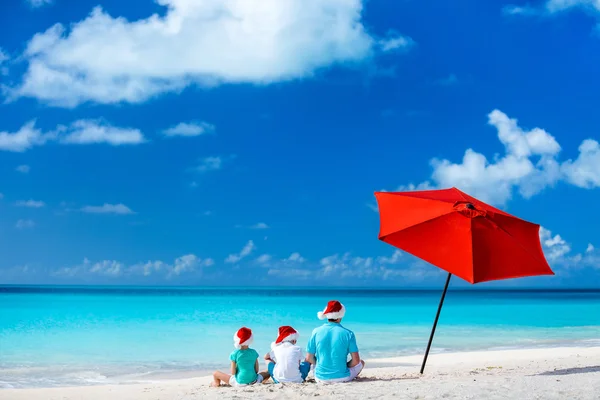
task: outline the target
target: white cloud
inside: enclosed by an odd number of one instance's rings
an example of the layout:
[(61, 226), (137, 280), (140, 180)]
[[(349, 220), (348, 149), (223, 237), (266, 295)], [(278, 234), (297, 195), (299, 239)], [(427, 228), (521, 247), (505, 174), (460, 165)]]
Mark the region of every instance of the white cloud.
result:
[(247, 242), (247, 243), (238, 254), (231, 254), (225, 259), (225, 263), (230, 263), (234, 264), (237, 263), (251, 254), (256, 248), (255, 243), (251, 240)]
[(113, 260), (104, 260), (97, 262), (92, 262), (86, 257), (81, 264), (71, 267), (64, 267), (55, 271), (54, 275), (71, 277), (76, 276), (97, 275), (115, 278), (123, 276), (147, 276), (159, 274), (164, 275), (167, 279), (187, 273), (198, 271), (200, 269), (214, 265), (214, 261), (210, 258), (202, 259), (193, 254), (188, 254), (177, 258), (171, 263), (164, 262), (160, 260), (149, 261), (144, 263), (139, 263), (131, 265), (127, 265), (119, 261)]
[(62, 144), (74, 144), (83, 145), (103, 143), (115, 146), (139, 144), (145, 142), (143, 135), (138, 129), (116, 127), (98, 120), (79, 120), (72, 123), (68, 126), (61, 125), (57, 126), (55, 130), (44, 133), (39, 129), (35, 127), (35, 121), (31, 121), (25, 124), (16, 132), (12, 133), (4, 131), (0, 132), (0, 150), (15, 152), (23, 152), (30, 149), (34, 146), (41, 146), (51, 141), (57, 141)]
[(542, 245), (546, 256), (550, 262), (560, 260), (567, 254), (571, 251), (571, 248), (561, 236), (557, 234), (553, 236), (551, 231), (543, 227), (541, 227), (539, 232)]
[(20, 230), (31, 228), (33, 228), (35, 225), (34, 221), (30, 219), (19, 219), (15, 225), (17, 229), (22, 229)]
[(272, 256), (268, 254), (264, 254), (258, 257), (257, 256), (256, 262), (261, 265), (268, 265), (271, 260), (272, 260)]
[(587, 189), (600, 187), (600, 144), (594, 140), (589, 139), (584, 141), (579, 148), (579, 156), (575, 161), (569, 160), (565, 162), (561, 165), (561, 169), (568, 182), (576, 186)]
[(262, 222), (260, 222), (254, 225), (250, 226), (250, 229), (255, 229), (260, 230), (269, 229), (269, 227), (266, 223)]
[(192, 169), (197, 172), (204, 173), (206, 172), (218, 170), (222, 168), (224, 160), (218, 156), (209, 156), (211, 157), (206, 157), (200, 160), (199, 164)]
[(600, 11), (600, 1), (596, 0), (548, 0), (546, 3), (546, 9), (552, 13), (564, 11), (574, 8), (578, 7), (591, 10)]
[(10, 57), (0, 46), (0, 66), (5, 62), (9, 60), (10, 58)]
[(45, 203), (42, 201), (36, 201), (32, 199), (28, 200), (22, 200), (15, 202), (16, 206), (22, 207), (35, 208), (41, 208), (45, 206)]
[(115, 127), (98, 120), (79, 120), (74, 122), (68, 127), (59, 127), (59, 131), (65, 135), (60, 139), (63, 144), (96, 144), (105, 143), (114, 146), (139, 144), (146, 142), (140, 130), (136, 129)]
[(163, 135), (171, 137), (176, 136), (180, 136), (191, 137), (214, 132), (215, 126), (205, 122), (194, 122), (186, 123), (182, 122), (163, 131)]
[(20, 86), (11, 90), (11, 95), (33, 97), (58, 105), (71, 107), (87, 101), (102, 103), (141, 102), (164, 92), (177, 92), (188, 86), (210, 87), (230, 83), (267, 84), (309, 77), (324, 68), (369, 60), (379, 48), (391, 50), (404, 46), (400, 37), (389, 38), (382, 44), (368, 33), (361, 20), (363, 0), (308, 1), (304, 0), (263, 0), (259, 2), (240, 0), (156, 0), (168, 9), (163, 17), (156, 14), (132, 22), (121, 16), (113, 17), (98, 6), (83, 20), (71, 23), (68, 28), (59, 23), (34, 36), (29, 42), (23, 56), (29, 64)]
[(269, 267), (273, 269), (283, 268), (288, 269), (292, 269), (298, 267), (307, 261), (304, 257), (301, 256), (298, 252), (294, 252), (288, 257), (281, 259), (274, 259), (270, 254), (264, 254), (260, 256), (255, 260), (257, 264), (263, 267)]
[(401, 35), (393, 31), (389, 31), (386, 38), (380, 39), (378, 42), (381, 51), (385, 53), (390, 52), (409, 49), (411, 47), (415, 44), (413, 40), (409, 37)]
[(8, 75), (9, 71), (7, 67), (3, 65), (4, 63), (5, 65), (6, 61), (10, 60), (10, 56), (1, 48), (0, 49), (0, 75), (4, 75), (4, 76)]
[(504, 155), (497, 155), (490, 161), (486, 156), (471, 149), (467, 149), (460, 163), (436, 159), (430, 160), (433, 170), (430, 181), (402, 186), (398, 190), (420, 190), (440, 188), (456, 187), (486, 202), (498, 205), (503, 205), (512, 198), (515, 190), (527, 199), (562, 180), (584, 188), (592, 188), (600, 186), (600, 145), (594, 140), (585, 140), (579, 148), (579, 157), (574, 161), (569, 160), (560, 164), (558, 157), (561, 147), (553, 136), (541, 128), (526, 130), (519, 126), (516, 119), (512, 119), (499, 110), (494, 110), (488, 116), (488, 123), (497, 129), (498, 138), (505, 148)]
[(33, 8), (38, 8), (42, 7), (46, 5), (49, 5), (53, 3), (53, 0), (26, 0), (30, 5)]
[(20, 165), (15, 168), (16, 171), (21, 173), (26, 174), (30, 172), (30, 166), (28, 165)]
[(40, 130), (35, 127), (35, 121), (30, 121), (24, 125), (16, 132), (12, 133), (5, 131), (0, 131), (0, 150), (15, 152), (23, 152), (33, 147), (42, 145), (53, 138), (53, 135), (45, 134)]
[(552, 267), (565, 269), (579, 269), (587, 267), (600, 268), (600, 251), (589, 243), (583, 253), (573, 253), (571, 245), (564, 240), (559, 234), (553, 234), (548, 228), (540, 227), (540, 238), (545, 256)]
[(79, 210), (86, 213), (99, 214), (113, 214), (124, 215), (135, 214), (130, 208), (125, 205), (121, 203), (117, 204), (111, 204), (105, 203), (101, 206), (84, 206)]
[(514, 16), (515, 15), (527, 16), (531, 16), (540, 14), (540, 10), (530, 6), (524, 6), (508, 5), (503, 7), (502, 11), (504, 15)]

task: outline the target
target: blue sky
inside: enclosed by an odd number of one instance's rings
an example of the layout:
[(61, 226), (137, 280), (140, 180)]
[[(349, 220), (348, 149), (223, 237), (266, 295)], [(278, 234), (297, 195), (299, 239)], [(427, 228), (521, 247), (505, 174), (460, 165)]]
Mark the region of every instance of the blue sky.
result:
[(491, 285), (591, 286), (600, 283), (598, 188), (600, 184), (599, 107), (600, 5), (593, 1), (504, 2), (468, 0), (453, 2), (335, 0), (328, 2), (297, 0), (251, 2), (195, 0), (112, 1), (21, 0), (0, 4), (0, 80), (3, 102), (0, 106), (0, 283), (215, 285), (301, 285), (436, 286), (444, 280), (438, 270), (377, 241), (378, 216), (374, 207), (373, 191), (454, 186), (541, 226), (544, 250), (557, 276), (497, 283)]

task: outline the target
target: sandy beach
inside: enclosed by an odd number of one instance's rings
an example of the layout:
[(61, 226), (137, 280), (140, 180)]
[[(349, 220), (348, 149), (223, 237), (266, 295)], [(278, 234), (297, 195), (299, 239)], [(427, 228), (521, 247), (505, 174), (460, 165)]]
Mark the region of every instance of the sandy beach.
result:
[(278, 385), (270, 383), (242, 388), (209, 388), (210, 377), (151, 382), (143, 384), (31, 389), (7, 389), (0, 391), (0, 400), (110, 400), (131, 399), (149, 400), (166, 399), (239, 399), (243, 398), (270, 399), (293, 399), (317, 397), (321, 399), (369, 399), (384, 398), (419, 399), (598, 399), (600, 391), (600, 347), (566, 347), (558, 348), (437, 354), (430, 356), (425, 374), (421, 377), (418, 372), (421, 360), (419, 356), (371, 360), (359, 379), (349, 384), (321, 385), (310, 383), (299, 385)]

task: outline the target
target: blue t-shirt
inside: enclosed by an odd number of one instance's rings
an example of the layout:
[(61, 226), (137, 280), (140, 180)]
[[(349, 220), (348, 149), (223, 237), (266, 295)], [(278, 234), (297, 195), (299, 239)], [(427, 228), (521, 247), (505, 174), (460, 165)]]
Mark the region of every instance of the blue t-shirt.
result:
[(314, 354), (316, 359), (315, 375), (317, 379), (322, 380), (345, 378), (351, 375), (347, 366), (348, 358), (348, 354), (358, 352), (358, 349), (354, 333), (337, 323), (328, 322), (320, 327), (314, 329), (311, 337), (308, 342), (307, 349), (307, 353)]

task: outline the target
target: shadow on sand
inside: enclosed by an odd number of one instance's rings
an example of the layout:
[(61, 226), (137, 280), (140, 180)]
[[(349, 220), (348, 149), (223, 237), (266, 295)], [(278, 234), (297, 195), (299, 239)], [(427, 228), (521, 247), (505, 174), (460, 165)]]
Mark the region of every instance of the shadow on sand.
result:
[(600, 372), (600, 365), (596, 366), (580, 367), (574, 368), (562, 369), (558, 369), (553, 371), (549, 371), (538, 374), (538, 375), (543, 376), (559, 376), (577, 374)]
[(355, 379), (355, 381), (360, 382), (371, 382), (382, 381), (387, 382), (407, 380), (417, 380), (421, 377), (418, 373), (413, 375), (405, 375), (393, 377), (386, 378), (382, 378), (373, 376), (368, 376), (362, 377), (360, 376)]

